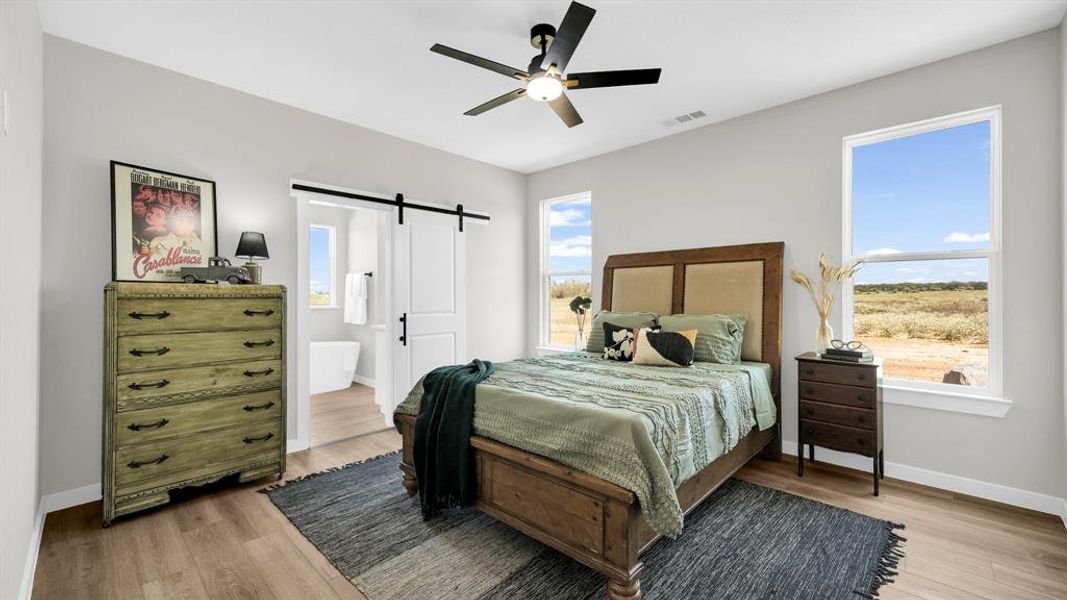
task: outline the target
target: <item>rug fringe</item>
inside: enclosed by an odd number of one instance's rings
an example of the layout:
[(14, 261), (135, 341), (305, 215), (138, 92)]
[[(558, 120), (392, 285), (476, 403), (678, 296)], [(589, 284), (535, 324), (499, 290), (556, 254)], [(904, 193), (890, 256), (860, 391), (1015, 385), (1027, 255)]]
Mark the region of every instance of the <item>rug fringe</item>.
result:
[(306, 474), (299, 477), (267, 486), (256, 491), (265, 494), (270, 492), (287, 486), (291, 484), (298, 483), (354, 466), (399, 454), (401, 450), (396, 450), (365, 459), (348, 463), (343, 465), (333, 467), (320, 471)]
[(898, 569), (899, 562), (904, 556), (902, 545), (908, 539), (895, 532), (906, 528), (904, 524), (887, 521), (883, 524), (888, 533), (887, 538), (879, 557), (872, 582), (867, 590), (854, 590), (854, 593), (860, 597), (872, 600), (880, 598), (880, 587), (895, 581), (895, 577), (899, 574)]

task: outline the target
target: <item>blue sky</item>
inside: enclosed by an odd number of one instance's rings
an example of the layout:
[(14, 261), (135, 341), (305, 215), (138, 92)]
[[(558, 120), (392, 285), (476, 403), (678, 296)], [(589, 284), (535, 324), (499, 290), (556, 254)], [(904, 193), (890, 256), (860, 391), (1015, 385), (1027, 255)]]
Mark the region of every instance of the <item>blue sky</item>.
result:
[[(870, 254), (888, 255), (903, 252), (932, 252), (989, 247), (990, 122), (985, 121), (858, 147), (853, 150), (853, 243), (855, 255)], [(985, 259), (866, 263), (856, 278), (856, 283), (949, 281), (983, 281), (988, 278)]]
[(591, 200), (586, 199), (573, 202), (550, 205), (550, 271), (591, 271)]
[(309, 231), (310, 269), (310, 292), (315, 293), (330, 293), (330, 255), (328, 230), (313, 227)]

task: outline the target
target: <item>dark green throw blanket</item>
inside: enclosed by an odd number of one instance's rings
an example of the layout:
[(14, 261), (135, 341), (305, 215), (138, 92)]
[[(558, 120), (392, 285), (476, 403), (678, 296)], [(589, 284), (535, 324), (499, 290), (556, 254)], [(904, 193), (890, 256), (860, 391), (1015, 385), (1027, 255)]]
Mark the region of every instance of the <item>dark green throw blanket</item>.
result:
[(475, 359), (469, 364), (440, 367), (427, 374), (423, 380), (423, 394), (415, 423), (413, 457), (423, 517), (429, 519), (445, 509), (472, 504), (475, 499), (473, 456), (469, 443), (472, 427), (476, 386), (494, 371), (492, 363)]

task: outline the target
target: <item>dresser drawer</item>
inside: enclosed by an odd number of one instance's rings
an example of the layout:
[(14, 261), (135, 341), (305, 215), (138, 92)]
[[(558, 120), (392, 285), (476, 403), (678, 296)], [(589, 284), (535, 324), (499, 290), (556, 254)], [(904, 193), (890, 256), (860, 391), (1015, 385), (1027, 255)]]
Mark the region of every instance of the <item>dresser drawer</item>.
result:
[(799, 381), (799, 395), (802, 400), (810, 400), (859, 408), (874, 409), (876, 405), (877, 393), (876, 388), (867, 388), (829, 384), (807, 381)]
[(218, 389), (224, 390), (241, 386), (258, 385), (263, 387), (281, 384), (281, 362), (277, 360), (264, 360), (175, 369), (167, 369), (143, 372), (125, 373), (117, 375), (116, 405), (119, 411), (143, 408), (153, 405), (152, 399), (156, 397)]
[(876, 444), (876, 431), (809, 420), (802, 417), (800, 423), (802, 442), (831, 449), (862, 454), (866, 456), (874, 456)]
[(871, 410), (817, 402), (810, 402), (802, 400), (800, 404), (800, 418), (807, 420), (815, 420), (873, 430), (876, 424), (876, 412)]
[(280, 358), (281, 330), (264, 330), (192, 333), (174, 333), (125, 336), (118, 338), (118, 353), (117, 360), (119, 373), (177, 367), (200, 364), (213, 364), (225, 361)]
[(799, 370), (799, 377), (801, 381), (809, 381), (833, 383), (853, 386), (874, 387), (877, 382), (877, 370), (873, 368), (865, 368), (852, 365), (834, 365), (810, 362), (800, 362), (798, 366)]
[(117, 304), (117, 335), (209, 330), (236, 330), (280, 328), (282, 321), (282, 300), (277, 298), (229, 298), (219, 299), (119, 298)]
[(123, 412), (118, 414), (115, 419), (114, 442), (117, 446), (148, 443), (174, 437), (195, 434), (204, 430), (237, 426), (267, 419), (280, 419), (282, 402), (280, 389), (262, 392), (224, 397)]
[(121, 496), (139, 491), (194, 479), (260, 460), (281, 459), (281, 446), (284, 436), (281, 421), (262, 421), (241, 426), (175, 438), (150, 444), (140, 444), (116, 449), (114, 461), (116, 494)]

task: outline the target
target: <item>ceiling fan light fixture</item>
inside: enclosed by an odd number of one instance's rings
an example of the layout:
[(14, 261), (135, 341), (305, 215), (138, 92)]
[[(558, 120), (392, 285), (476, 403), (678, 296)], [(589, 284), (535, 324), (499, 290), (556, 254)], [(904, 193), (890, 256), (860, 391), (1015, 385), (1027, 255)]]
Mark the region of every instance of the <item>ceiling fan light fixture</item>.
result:
[(530, 79), (526, 88), (526, 94), (532, 99), (543, 102), (548, 102), (554, 100), (560, 96), (564, 89), (562, 81), (558, 78), (547, 73), (543, 73), (535, 76)]

